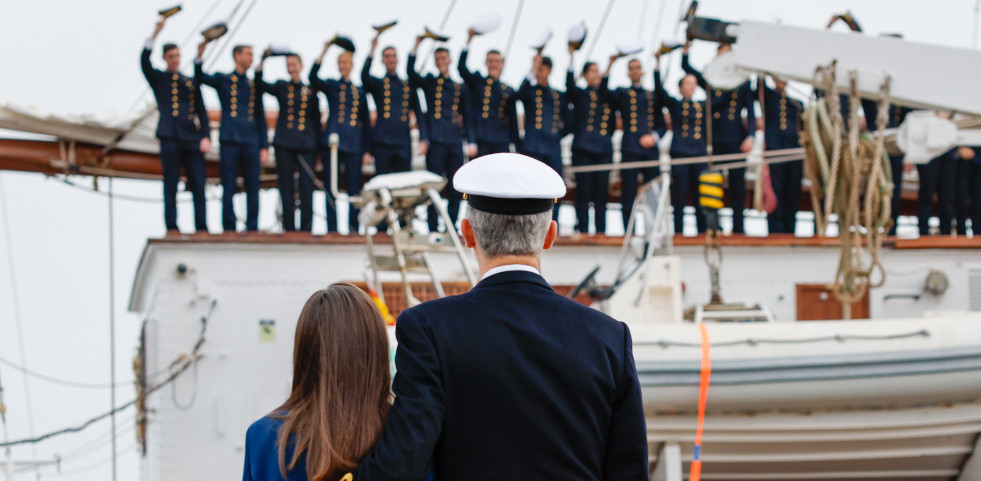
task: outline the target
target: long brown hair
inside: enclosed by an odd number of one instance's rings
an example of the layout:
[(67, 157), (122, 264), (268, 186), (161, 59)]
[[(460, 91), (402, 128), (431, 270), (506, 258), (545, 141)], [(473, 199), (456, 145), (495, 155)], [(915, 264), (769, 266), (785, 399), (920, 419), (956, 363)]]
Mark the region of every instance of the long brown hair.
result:
[[(320, 481), (355, 468), (376, 441), (391, 403), (389, 357), (389, 346), (384, 322), (380, 313), (368, 295), (353, 285), (338, 283), (313, 294), (306, 303), (298, 319), (294, 347), (292, 391), (287, 401), (272, 414), (285, 420), (277, 441), (280, 469), (285, 479), (305, 453), (307, 477), (312, 481)], [(287, 460), (287, 446), (294, 445), (291, 458)]]

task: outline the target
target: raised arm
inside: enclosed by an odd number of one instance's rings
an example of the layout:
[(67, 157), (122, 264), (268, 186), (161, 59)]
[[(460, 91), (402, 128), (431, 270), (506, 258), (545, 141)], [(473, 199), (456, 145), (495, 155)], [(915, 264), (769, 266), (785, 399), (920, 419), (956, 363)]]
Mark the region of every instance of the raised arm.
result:
[(156, 73), (156, 70), (152, 66), (150, 59), (153, 45), (159, 33), (162, 29), (164, 25), (165, 19), (161, 18), (156, 24), (153, 32), (146, 42), (141, 55), (141, 68), (145, 77), (152, 87), (153, 78)]
[(260, 94), (265, 93), (275, 95), (275, 85), (264, 81), (263, 76), (263, 68), (265, 59), (264, 55), (256, 68), (254, 80), (257, 90)]
[(420, 35), (416, 37), (416, 41), (413, 50), (409, 53), (406, 67), (408, 80), (411, 88), (416, 89), (423, 88), (423, 77), (419, 75), (419, 74), (415, 67), (415, 63), (416, 61), (418, 48), (425, 36)]
[(671, 112), (675, 107), (677, 105), (678, 101), (667, 93), (664, 88), (661, 80), (659, 68), (659, 60), (660, 54), (656, 54), (655, 68), (653, 73), (654, 81), (654, 89), (655, 97), (660, 101), (663, 106), (667, 107)]
[(435, 347), (425, 326), (410, 315), (411, 311), (405, 311), (399, 316), (396, 334), (398, 344), (395, 357), (396, 374), (393, 382), (394, 402), (387, 416), (384, 429), (378, 443), (357, 469), (355, 473), (355, 480), (369, 480), (410, 481), (426, 479), (433, 451), (439, 438), (444, 420), (444, 396), (439, 364)]
[(371, 49), (364, 63), (361, 73), (361, 79), (363, 87), (374, 96), (381, 86), (380, 80), (370, 75), (371, 66), (373, 61), (373, 55), (377, 45), (378, 38), (377, 35), (372, 40)]
[(569, 64), (566, 77), (566, 92), (568, 100), (573, 103), (577, 102), (580, 92), (576, 84), (574, 69), (574, 55), (575, 49), (570, 46), (569, 49)]
[(198, 45), (198, 53), (194, 63), (194, 78), (197, 83), (207, 85), (213, 88), (217, 88), (218, 84), (217, 78), (215, 75), (203, 73), (203, 53), (209, 41), (204, 41)]
[(467, 67), (467, 62), (470, 43), (474, 35), (474, 33), (471, 28), (466, 44), (462, 50), (460, 56), (458, 63), (458, 72), (465, 83), (470, 84), (479, 80), (478, 76)]
[(699, 86), (708, 91), (708, 84), (700, 72), (692, 67), (689, 61), (689, 51), (690, 41), (685, 43), (683, 49), (681, 65), (683, 70), (686, 74), (694, 75)]

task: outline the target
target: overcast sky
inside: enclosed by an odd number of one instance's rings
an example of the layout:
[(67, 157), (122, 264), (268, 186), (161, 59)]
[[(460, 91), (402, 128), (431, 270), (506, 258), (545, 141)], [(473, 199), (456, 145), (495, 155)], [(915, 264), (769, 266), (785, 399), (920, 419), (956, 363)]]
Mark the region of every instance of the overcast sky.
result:
[[(107, 383), (109, 374), (108, 216), (106, 198), (36, 174), (2, 173), (0, 178), (6, 215), (0, 210), (0, 356), (48, 375), (88, 383)], [(0, 80), (0, 96), (59, 113), (94, 113), (131, 110), (148, 89), (137, 64), (140, 50), (164, 1), (42, 0), (30, 2), (5, 2), (0, 17), (0, 60), (5, 65)], [(289, 43), (309, 64), (327, 39), (339, 31), (352, 36), (358, 47), (355, 76), (360, 69), (372, 32), (369, 25), (398, 18), (399, 25), (385, 34), (381, 43), (398, 46), (401, 61), (424, 24), (437, 28), (451, 0), (419, 1), (340, 1), (258, 0), (234, 39), (263, 47), (271, 42)], [(746, 19), (771, 21), (778, 16), (784, 24), (822, 28), (832, 13), (851, 8), (867, 33), (901, 32), (911, 41), (971, 48), (975, 0), (900, 1), (878, 0), (777, 1), (702, 0), (699, 14), (731, 21)], [(658, 23), (662, 0), (615, 0), (605, 30), (596, 35), (607, 1), (527, 0), (519, 20), (504, 76), (515, 87), (527, 72), (532, 54), (529, 45), (547, 25), (557, 32), (545, 52), (556, 61), (551, 83), (561, 86), (568, 61), (564, 39), (568, 26), (584, 19), (591, 33), (575, 67), (580, 67), (587, 50), (594, 48), (592, 59), (604, 62), (618, 42), (640, 39), (650, 46), (655, 35), (662, 37), (674, 33), (679, 7), (678, 0), (666, 0)], [(107, 410), (110, 396), (105, 389), (79, 390), (32, 379), (27, 387), (21, 374), (0, 363), (11, 438), (29, 437), (28, 410), (33, 411), (33, 432), (39, 434), (74, 424)], [(146, 239), (164, 234), (161, 204), (120, 200), (115, 203), (116, 343), (118, 380), (129, 381), (141, 319), (125, 310), (131, 283)], [(108, 422), (101, 422), (83, 433), (60, 437), (31, 448), (15, 449), (16, 459), (52, 459), (56, 453), (66, 457), (61, 478), (77, 480), (108, 480)], [(470, 21), (479, 13), (494, 9), (504, 17), (500, 30), (475, 40), (470, 68), (482, 68), (483, 53), (490, 48), (505, 49), (519, 0), (457, 0), (444, 32), (452, 37), (449, 44), (455, 59)], [(192, 0), (184, 3), (184, 11), (169, 21), (159, 40), (179, 42), (192, 37), (182, 52), (188, 63), (200, 36), (192, 30), (216, 1)], [(120, 480), (138, 478), (132, 410), (119, 415)], [(118, 181), (115, 191), (158, 200), (162, 187), (154, 182)], [(273, 224), (276, 194), (268, 191), (263, 197), (261, 228)], [(713, 46), (695, 44), (692, 63), (701, 67), (713, 57)], [(239, 0), (219, 0), (210, 21), (229, 15)], [(266, 68), (270, 77), (286, 76), (282, 59), (273, 59)], [(209, 202), (209, 224), (216, 229), (220, 224), (220, 204)], [(181, 203), (180, 226), (189, 230), (193, 224), (188, 203)], [(329, 52), (322, 75), (336, 75), (336, 51)], [(231, 53), (220, 50), (216, 70), (231, 70)], [(625, 84), (625, 63), (613, 70), (613, 85)], [(11, 269), (15, 278), (21, 331), (17, 328)], [(132, 399), (133, 391), (122, 387), (117, 396), (119, 403)], [(217, 109), (213, 91), (205, 87), (206, 103)], [(672, 77), (677, 77), (679, 56), (670, 58)], [(43, 478), (57, 477), (52, 468), (43, 468)], [(80, 185), (91, 187), (91, 180), (76, 178)], [(156, 49), (153, 62), (163, 66)], [(253, 0), (243, 0), (242, 12)], [(676, 82), (666, 79), (670, 91)]]

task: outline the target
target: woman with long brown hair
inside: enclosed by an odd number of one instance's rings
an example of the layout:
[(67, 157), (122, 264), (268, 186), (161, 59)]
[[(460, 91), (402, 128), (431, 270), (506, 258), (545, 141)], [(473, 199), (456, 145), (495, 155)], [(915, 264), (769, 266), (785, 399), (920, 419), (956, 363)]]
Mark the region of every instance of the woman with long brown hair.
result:
[(246, 439), (244, 481), (286, 480), (337, 481), (355, 468), (375, 443), (383, 427), (385, 416), (391, 404), (389, 358), (389, 346), (384, 322), (379, 311), (367, 294), (353, 285), (337, 283), (313, 294), (306, 303), (298, 319), (294, 347), (292, 392), (284, 404), (249, 427)]

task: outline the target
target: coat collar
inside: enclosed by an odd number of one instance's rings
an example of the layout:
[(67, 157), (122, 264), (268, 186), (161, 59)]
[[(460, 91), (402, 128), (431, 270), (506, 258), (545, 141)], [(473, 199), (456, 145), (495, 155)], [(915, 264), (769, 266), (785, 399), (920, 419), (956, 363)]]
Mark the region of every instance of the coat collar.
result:
[(541, 275), (524, 271), (506, 271), (491, 276), (481, 281), (473, 288), (474, 290), (504, 284), (522, 282), (536, 284), (541, 287), (550, 290), (554, 290)]

